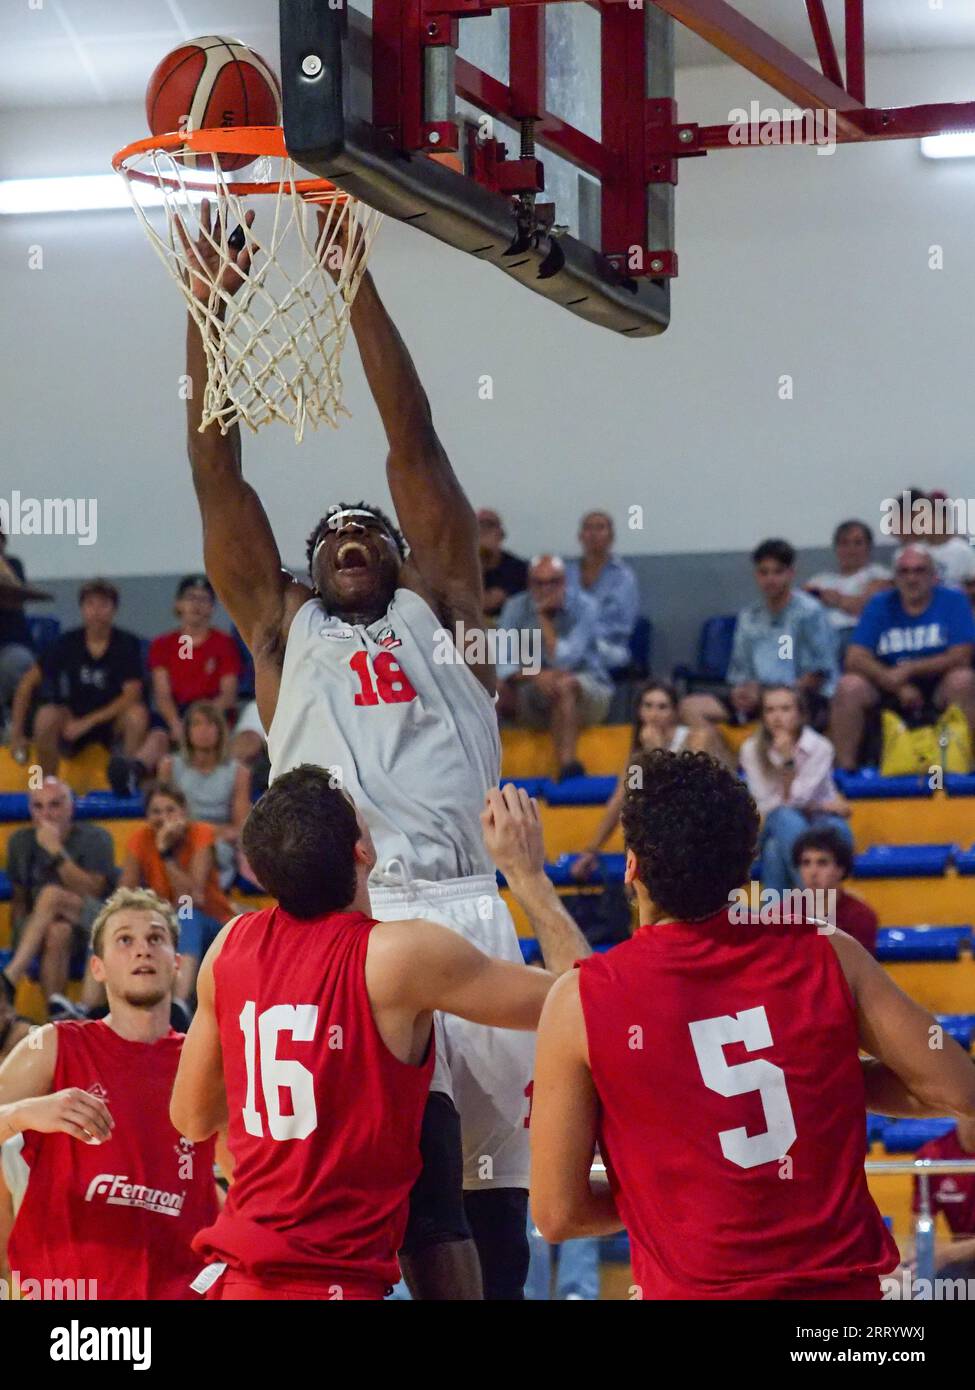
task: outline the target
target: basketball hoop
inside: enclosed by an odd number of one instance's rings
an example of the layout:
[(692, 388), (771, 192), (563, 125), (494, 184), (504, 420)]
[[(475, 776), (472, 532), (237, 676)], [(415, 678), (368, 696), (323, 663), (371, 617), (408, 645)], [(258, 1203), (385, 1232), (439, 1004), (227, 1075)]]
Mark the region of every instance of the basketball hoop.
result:
[[(274, 419), (288, 422), (300, 443), (307, 423), (337, 425), (344, 410), (340, 366), (352, 306), (382, 215), (322, 178), (299, 178), (285, 146), (283, 130), (275, 126), (210, 129), (156, 136), (133, 143), (114, 155), (113, 166), (122, 176), (149, 240), (180, 290), (201, 333), (208, 367), (201, 430), (216, 422), (224, 435), (239, 421), (255, 431)], [(248, 226), (248, 200), (261, 195), (266, 206)], [(235, 269), (240, 283), (236, 291), (224, 287), (225, 276)], [(166, 211), (165, 231), (152, 215), (160, 207)], [(250, 265), (240, 269), (236, 255), (246, 248)], [(204, 199), (213, 211), (213, 218), (200, 216)], [(196, 246), (202, 246), (208, 263), (201, 261)]]

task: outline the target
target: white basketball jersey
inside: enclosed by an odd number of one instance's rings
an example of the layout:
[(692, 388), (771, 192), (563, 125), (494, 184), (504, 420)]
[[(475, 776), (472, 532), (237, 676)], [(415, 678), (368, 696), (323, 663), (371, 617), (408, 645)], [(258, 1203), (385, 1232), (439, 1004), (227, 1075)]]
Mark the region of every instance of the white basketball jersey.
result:
[(267, 737), (272, 779), (305, 762), (337, 770), (371, 830), (378, 856), (378, 873), (392, 860), (401, 860), (408, 879), (444, 880), (494, 872), (484, 846), (480, 818), (487, 790), (499, 782), (500, 742), (493, 700), (456, 652), (445, 640), (443, 626), (424, 599), (410, 589), (398, 588), (384, 617), (365, 627), (327, 614), (319, 598), (311, 599), (296, 613), (289, 632), (276, 711)]

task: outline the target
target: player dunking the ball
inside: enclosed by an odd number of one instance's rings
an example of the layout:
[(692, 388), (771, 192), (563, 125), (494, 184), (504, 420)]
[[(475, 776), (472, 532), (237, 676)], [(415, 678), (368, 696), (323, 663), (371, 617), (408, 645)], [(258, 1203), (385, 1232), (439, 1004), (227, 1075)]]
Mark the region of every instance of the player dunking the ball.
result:
[[(242, 475), (239, 429), (222, 436), (215, 424), (200, 432), (205, 379), (204, 344), (192, 320), (188, 330), (189, 452), (203, 523), (207, 574), (254, 656), (257, 706), (267, 733), (272, 779), (304, 763), (337, 770), (374, 839), (378, 858), (369, 886), (372, 914), (382, 921), (424, 918), (448, 925), (492, 956), (521, 962), (516, 933), (485, 849), (479, 816), (487, 790), (497, 785), (500, 759), (493, 667), (442, 660), (444, 630), (478, 629), (483, 621), (477, 521), (434, 428), (430, 406), (407, 349), (366, 272), (351, 310), (351, 325), (388, 440), (387, 479), (403, 534), (376, 506), (333, 505), (313, 527), (307, 549), (310, 582), (298, 581), (284, 570), (263, 504)], [(480, 1298), (509, 1299), (521, 1297), (527, 1265), (528, 1124), (534, 1039), (449, 1017), (437, 1023), (437, 1062), (422, 1134), (424, 1171), (414, 1191), (401, 1264), (415, 1297)], [(222, 289), (235, 293), (250, 265), (246, 247), (223, 275)], [(194, 253), (212, 269), (217, 255), (203, 234)], [(573, 952), (545, 964), (557, 974), (571, 967)], [(192, 288), (201, 299), (208, 296), (202, 277)], [(209, 207), (201, 208), (204, 232), (209, 231)]]

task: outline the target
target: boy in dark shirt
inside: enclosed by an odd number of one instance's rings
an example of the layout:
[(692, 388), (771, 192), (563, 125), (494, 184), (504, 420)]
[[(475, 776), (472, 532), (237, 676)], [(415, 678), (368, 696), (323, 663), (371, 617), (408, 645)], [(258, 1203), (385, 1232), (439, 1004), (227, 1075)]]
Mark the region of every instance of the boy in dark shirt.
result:
[(867, 903), (840, 887), (852, 870), (852, 851), (844, 839), (832, 827), (812, 828), (797, 839), (793, 849), (793, 864), (799, 872), (803, 889), (836, 892), (835, 913), (831, 915), (836, 928), (855, 938), (871, 955), (875, 955), (878, 920), (876, 913)]
[(127, 757), (137, 757), (149, 727), (149, 714), (144, 698), (142, 653), (137, 636), (113, 626), (119, 600), (116, 588), (106, 580), (94, 579), (83, 584), (78, 595), (83, 626), (64, 633), (23, 676), (14, 699), (11, 724), (11, 751), (22, 762), (27, 756), (26, 722), (36, 692), (41, 700), (35, 717), (33, 735), (37, 758), (45, 776), (55, 776), (61, 753), (69, 755), (96, 741), (110, 748), (119, 740)]
[[(0, 728), (3, 723), (19, 682), (34, 660), (29, 629), (22, 602), (15, 599), (0, 599)], [(0, 527), (0, 582), (24, 584), (25, 580), (24, 566), (19, 559), (6, 553), (7, 538)]]

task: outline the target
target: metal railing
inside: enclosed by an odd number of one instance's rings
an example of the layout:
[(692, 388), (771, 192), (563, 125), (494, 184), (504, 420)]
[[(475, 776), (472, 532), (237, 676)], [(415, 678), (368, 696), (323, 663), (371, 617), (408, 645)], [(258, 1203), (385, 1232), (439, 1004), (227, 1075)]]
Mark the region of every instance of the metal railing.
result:
[(932, 1288), (935, 1277), (935, 1220), (931, 1205), (930, 1180), (932, 1176), (966, 1174), (975, 1174), (975, 1160), (903, 1159), (899, 1160), (866, 1160), (865, 1167), (867, 1174), (877, 1176), (910, 1173), (918, 1179), (919, 1208), (914, 1225), (916, 1280), (927, 1281)]

